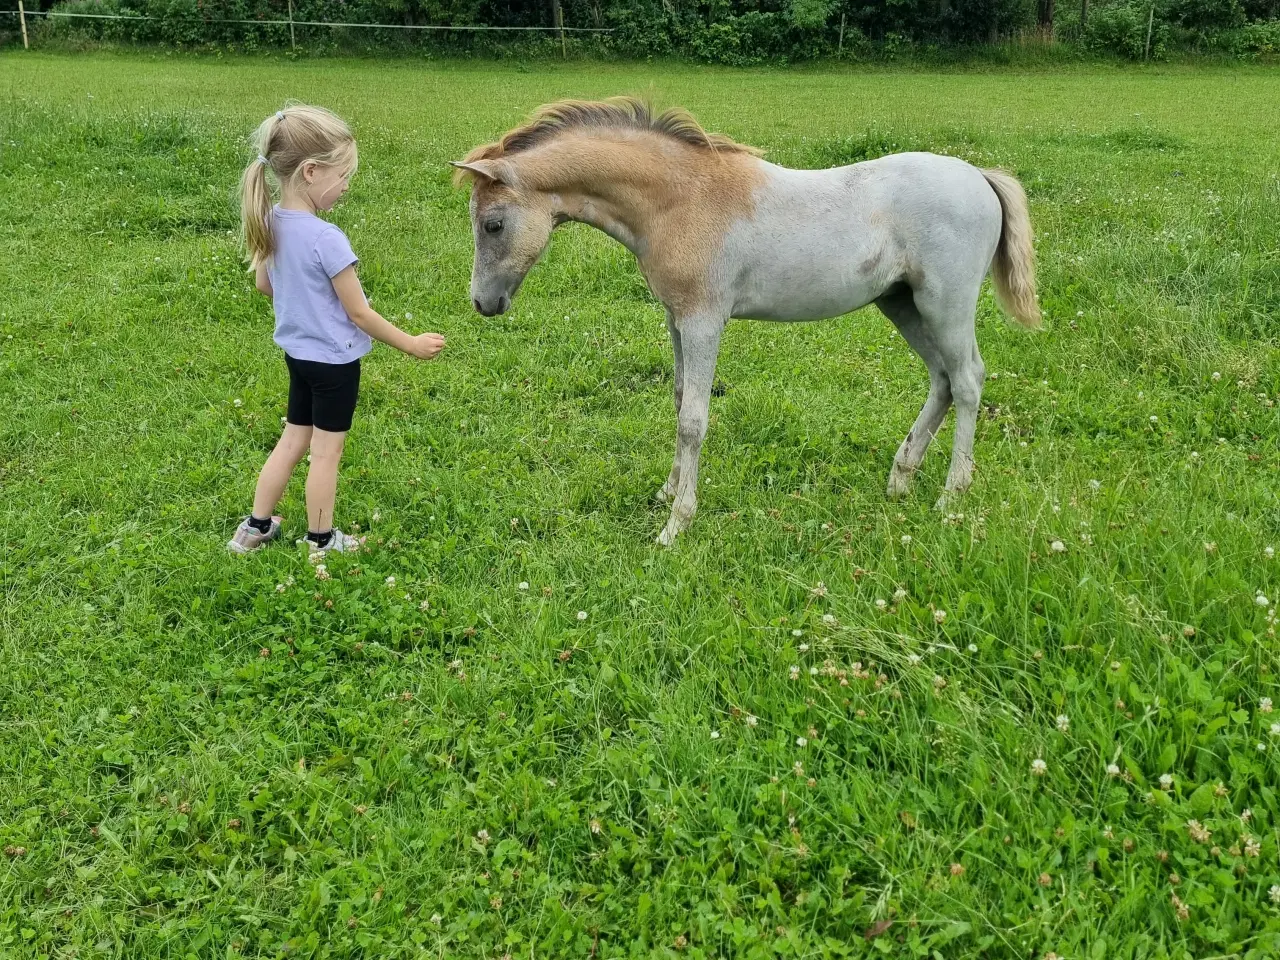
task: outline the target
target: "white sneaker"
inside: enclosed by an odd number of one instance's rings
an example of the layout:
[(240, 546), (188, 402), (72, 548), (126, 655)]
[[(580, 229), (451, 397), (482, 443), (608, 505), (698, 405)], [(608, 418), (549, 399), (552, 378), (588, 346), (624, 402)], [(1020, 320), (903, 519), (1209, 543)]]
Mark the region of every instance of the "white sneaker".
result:
[(358, 552), (365, 542), (365, 537), (355, 537), (347, 534), (340, 530), (335, 528), (327, 544), (323, 546), (319, 546), (309, 539), (305, 538), (298, 540), (298, 544), (306, 544), (313, 555), (331, 552), (346, 553)]

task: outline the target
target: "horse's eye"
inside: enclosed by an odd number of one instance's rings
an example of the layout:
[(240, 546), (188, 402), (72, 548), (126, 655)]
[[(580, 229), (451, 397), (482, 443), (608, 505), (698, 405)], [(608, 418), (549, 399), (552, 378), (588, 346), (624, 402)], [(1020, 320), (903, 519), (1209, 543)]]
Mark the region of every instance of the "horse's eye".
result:
[(484, 226), (485, 233), (496, 234), (502, 231), (503, 227), (503, 221), (499, 219), (485, 221)]

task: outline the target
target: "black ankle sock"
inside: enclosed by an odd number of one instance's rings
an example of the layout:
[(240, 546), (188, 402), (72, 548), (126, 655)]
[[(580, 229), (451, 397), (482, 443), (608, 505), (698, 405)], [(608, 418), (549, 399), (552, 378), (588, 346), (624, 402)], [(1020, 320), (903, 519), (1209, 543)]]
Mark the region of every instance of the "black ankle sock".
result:
[(318, 547), (324, 547), (329, 544), (333, 536), (333, 529), (328, 530), (330, 531), (320, 532), (311, 531), (306, 535), (306, 539)]
[(249, 525), (261, 533), (267, 533), (271, 525), (271, 518), (261, 519), (251, 515), (247, 520)]

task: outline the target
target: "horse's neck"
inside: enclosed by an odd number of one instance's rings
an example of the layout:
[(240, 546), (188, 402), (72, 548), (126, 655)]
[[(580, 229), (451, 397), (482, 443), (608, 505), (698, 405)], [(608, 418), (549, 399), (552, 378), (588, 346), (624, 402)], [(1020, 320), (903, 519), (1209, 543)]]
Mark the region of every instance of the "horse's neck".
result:
[(751, 216), (763, 171), (756, 158), (742, 154), (714, 157), (693, 148), (636, 140), (579, 136), (546, 146), (525, 161), (533, 185), (553, 197), (556, 217), (592, 224), (628, 247), (636, 256), (653, 292), (676, 314), (705, 307), (710, 296), (710, 267), (732, 222)]
[(694, 169), (694, 160), (673, 151), (640, 141), (579, 136), (548, 146), (529, 159), (533, 178), (539, 188), (553, 197), (558, 218), (587, 223), (615, 238), (643, 260), (660, 222), (679, 206), (697, 203), (699, 191), (690, 190), (690, 184), (706, 179), (705, 172)]

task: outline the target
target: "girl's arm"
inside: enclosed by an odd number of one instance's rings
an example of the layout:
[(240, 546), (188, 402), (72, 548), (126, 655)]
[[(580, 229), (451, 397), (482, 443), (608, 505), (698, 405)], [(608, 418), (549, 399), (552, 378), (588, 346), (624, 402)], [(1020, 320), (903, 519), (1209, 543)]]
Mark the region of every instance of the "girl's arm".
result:
[(261, 263), (256, 267), (255, 278), (255, 285), (257, 290), (269, 299), (273, 298), (273, 290), (267, 268), (265, 264)]
[(374, 311), (368, 303), (353, 265), (347, 267), (332, 278), (333, 287), (350, 319), (361, 329), (372, 337), (413, 356), (428, 360), (437, 354), (444, 346), (444, 337), (436, 333), (424, 333), (416, 336), (406, 333)]

